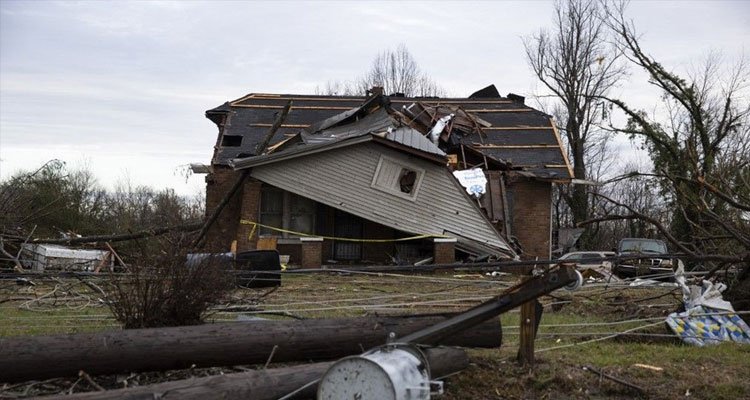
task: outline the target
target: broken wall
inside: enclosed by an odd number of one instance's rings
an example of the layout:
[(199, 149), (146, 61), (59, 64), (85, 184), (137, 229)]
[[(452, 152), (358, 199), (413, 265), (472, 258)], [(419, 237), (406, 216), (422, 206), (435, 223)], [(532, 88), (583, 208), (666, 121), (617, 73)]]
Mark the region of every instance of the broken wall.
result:
[(510, 213), (512, 217), (512, 235), (517, 238), (524, 251), (521, 259), (551, 259), (551, 224), (552, 202), (552, 183), (517, 177), (510, 180), (508, 187), (509, 195), (513, 198), (509, 201), (512, 206)]

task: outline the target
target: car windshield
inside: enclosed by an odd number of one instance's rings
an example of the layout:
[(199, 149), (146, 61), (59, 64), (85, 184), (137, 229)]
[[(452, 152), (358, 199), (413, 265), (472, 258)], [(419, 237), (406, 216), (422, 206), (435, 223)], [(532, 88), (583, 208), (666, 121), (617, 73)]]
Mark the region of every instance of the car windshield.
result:
[(621, 241), (620, 246), (620, 252), (624, 252), (663, 253), (668, 253), (667, 248), (664, 242), (656, 240), (647, 240), (634, 239), (630, 240), (625, 240)]

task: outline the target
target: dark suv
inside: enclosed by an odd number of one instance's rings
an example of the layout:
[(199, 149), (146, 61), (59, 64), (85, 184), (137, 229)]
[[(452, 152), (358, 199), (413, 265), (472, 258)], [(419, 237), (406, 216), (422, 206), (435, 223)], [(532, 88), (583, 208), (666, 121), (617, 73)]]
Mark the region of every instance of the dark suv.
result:
[(668, 248), (664, 241), (653, 239), (631, 238), (620, 239), (617, 249), (617, 255), (623, 257), (633, 256), (638, 258), (617, 260), (613, 267), (613, 273), (620, 278), (625, 278), (646, 277), (656, 275), (667, 278), (673, 275), (672, 261), (668, 254)]

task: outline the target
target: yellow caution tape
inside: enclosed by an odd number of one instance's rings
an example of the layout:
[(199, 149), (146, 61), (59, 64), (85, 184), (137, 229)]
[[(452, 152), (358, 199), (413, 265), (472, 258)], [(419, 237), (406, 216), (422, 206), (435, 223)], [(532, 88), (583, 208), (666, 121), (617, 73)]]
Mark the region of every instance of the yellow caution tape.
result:
[(256, 233), (258, 227), (260, 227), (275, 231), (294, 235), (298, 236), (322, 238), (328, 240), (370, 243), (381, 243), (407, 241), (430, 238), (446, 238), (449, 236), (434, 234), (423, 234), (409, 237), (393, 239), (370, 239), (348, 238), (324, 236), (293, 231), (271, 226), (248, 220), (240, 220), (240, 223), (246, 225), (252, 225), (252, 229), (248, 237), (251, 240)]

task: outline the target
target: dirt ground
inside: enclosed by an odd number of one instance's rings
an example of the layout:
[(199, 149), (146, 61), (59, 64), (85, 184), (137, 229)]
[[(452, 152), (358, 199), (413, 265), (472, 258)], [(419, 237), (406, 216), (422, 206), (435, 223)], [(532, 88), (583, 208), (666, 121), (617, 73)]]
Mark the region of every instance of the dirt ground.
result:
[[(619, 285), (589, 284), (574, 292), (560, 290), (540, 299), (545, 308), (536, 343), (535, 366), (520, 366), (517, 362), (519, 313), (515, 310), (503, 315), (503, 346), (499, 349), (469, 349), (470, 368), (445, 379), (445, 393), (436, 399), (620, 399), (641, 398), (664, 399), (750, 399), (750, 346), (730, 344), (700, 348), (684, 345), (674, 337), (663, 322), (665, 316), (680, 306), (680, 293), (671, 287), (630, 287)], [(483, 273), (452, 272), (433, 275), (365, 274), (336, 274), (285, 275), (280, 289), (237, 290), (228, 301), (212, 311), (208, 321), (230, 321), (250, 317), (279, 319), (291, 317), (308, 318), (448, 312), (458, 312), (500, 293), (515, 280), (512, 276), (491, 277)], [(52, 282), (31, 287), (1, 286), (0, 295), (0, 335), (11, 336), (94, 331), (116, 328), (118, 324), (85, 286)], [(92, 377), (93, 382), (106, 389), (223, 373), (240, 372), (253, 365), (225, 368), (207, 368), (164, 372)], [(0, 398), (21, 398), (36, 395), (85, 392), (97, 389), (89, 380), (72, 377), (0, 387)]]

